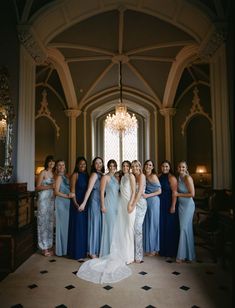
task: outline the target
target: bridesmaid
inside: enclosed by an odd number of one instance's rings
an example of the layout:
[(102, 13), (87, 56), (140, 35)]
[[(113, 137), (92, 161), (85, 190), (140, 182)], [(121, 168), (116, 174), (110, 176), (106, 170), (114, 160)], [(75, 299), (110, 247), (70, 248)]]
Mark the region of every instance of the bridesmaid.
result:
[(178, 249), (176, 262), (180, 263), (183, 261), (191, 261), (195, 259), (194, 239), (193, 230), (193, 217), (195, 209), (195, 204), (193, 198), (195, 194), (195, 190), (193, 180), (189, 174), (187, 169), (188, 169), (187, 165), (185, 161), (181, 161), (178, 165), (179, 178), (178, 179), (178, 191), (174, 192), (174, 194), (178, 199), (179, 206), (178, 206), (180, 229), (180, 233)]
[(147, 203), (143, 196), (145, 190), (146, 182), (146, 178), (144, 174), (142, 173), (141, 164), (138, 160), (134, 160), (131, 165), (132, 173), (134, 174), (136, 182), (136, 192), (134, 200), (131, 204), (128, 205), (128, 210), (130, 213), (136, 208), (135, 222), (134, 225), (135, 248), (135, 262), (138, 263), (142, 263), (143, 261), (143, 223), (145, 216), (147, 208)]
[(159, 238), (160, 228), (159, 224), (160, 208), (160, 201), (159, 196), (161, 193), (161, 185), (158, 178), (155, 170), (153, 161), (147, 160), (144, 164), (144, 169), (143, 173), (145, 174), (146, 178), (146, 187), (145, 192), (143, 196), (147, 201), (147, 210), (143, 226), (144, 240), (144, 250), (149, 256), (153, 256), (159, 253), (160, 247)]
[(54, 186), (53, 170), (55, 163), (53, 156), (50, 155), (46, 157), (44, 165), (44, 170), (41, 171), (38, 177), (36, 185), (36, 190), (38, 191), (37, 212), (37, 221), (38, 241), (38, 245), (41, 250), (44, 256), (49, 256), (53, 255), (52, 246), (53, 248), (53, 238), (54, 216), (54, 194), (53, 190)]
[(178, 244), (179, 236), (179, 230), (178, 213), (176, 205), (176, 198), (173, 192), (177, 191), (177, 179), (173, 174), (171, 164), (168, 160), (164, 160), (161, 164), (161, 173), (159, 177), (159, 180), (161, 184), (162, 189), (162, 193), (160, 196), (160, 255), (169, 258), (175, 258), (177, 253)]
[(75, 168), (73, 173), (71, 177), (71, 192), (74, 193), (74, 196), (70, 203), (69, 225), (68, 238), (68, 248), (67, 252), (68, 256), (81, 262), (82, 262), (87, 255), (87, 234), (88, 220), (88, 216), (87, 209), (81, 212), (77, 209), (79, 209), (79, 205), (83, 202), (85, 194), (88, 184), (87, 161), (84, 157), (78, 157), (76, 161)]
[[(100, 204), (100, 184), (101, 178), (104, 172), (104, 166), (102, 158), (96, 156), (92, 163), (91, 170), (91, 174), (89, 179), (88, 186), (84, 199), (82, 203), (79, 207), (79, 211), (84, 211), (88, 200), (88, 254), (91, 258), (95, 258), (99, 255), (100, 249), (101, 236), (102, 226), (102, 220)], [(89, 197), (89, 202), (88, 199)]]
[(55, 201), (56, 223), (56, 247), (55, 251), (57, 256), (62, 256), (67, 254), (68, 230), (69, 219), (70, 199), (74, 197), (74, 193), (71, 193), (70, 190), (69, 178), (65, 175), (65, 164), (64, 160), (57, 160), (55, 167), (56, 171), (55, 190), (55, 197), (56, 195)]
[(116, 221), (118, 208), (119, 192), (119, 183), (116, 177), (115, 178), (115, 173), (117, 168), (117, 164), (115, 160), (112, 159), (107, 162), (108, 173), (102, 177), (100, 187), (101, 201), (102, 221), (102, 234), (101, 241), (100, 256), (108, 255), (110, 252), (110, 247), (112, 239), (113, 231), (113, 227)]

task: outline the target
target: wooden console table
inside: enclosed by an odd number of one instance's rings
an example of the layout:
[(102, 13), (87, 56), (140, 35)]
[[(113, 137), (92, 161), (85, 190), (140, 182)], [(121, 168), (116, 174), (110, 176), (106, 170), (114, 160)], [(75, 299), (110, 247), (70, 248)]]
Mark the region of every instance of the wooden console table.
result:
[(13, 271), (36, 251), (36, 220), (34, 216), (34, 193), (27, 191), (27, 183), (14, 183), (10, 184), (1, 184), (0, 187), (0, 272), (3, 277), (4, 273), (8, 273)]

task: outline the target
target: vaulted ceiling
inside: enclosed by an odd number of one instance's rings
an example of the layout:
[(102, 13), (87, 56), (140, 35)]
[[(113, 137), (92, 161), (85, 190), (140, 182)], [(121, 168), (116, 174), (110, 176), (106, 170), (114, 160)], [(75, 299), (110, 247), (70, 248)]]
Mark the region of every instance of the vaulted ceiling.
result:
[[(101, 97), (100, 102), (118, 97), (118, 65), (121, 60), (123, 64), (123, 86), (124, 98), (132, 98), (138, 103), (138, 97), (147, 100), (160, 108), (173, 106), (175, 99), (192, 83), (203, 83), (209, 85), (209, 73), (207, 61), (199, 55), (212, 19), (220, 19), (226, 15), (227, 1), (169, 1), (165, 1), (165, 7), (161, 5), (162, 11), (161, 15), (154, 14), (147, 6), (153, 5), (151, 1), (118, 1), (118, 6), (111, 1), (93, 1), (100, 4), (92, 13), (83, 13), (82, 18), (74, 17), (72, 8), (83, 11), (86, 1), (64, 1), (55, 1), (35, 0), (33, 1), (15, 1), (19, 25), (32, 24), (34, 36), (47, 54), (47, 60), (39, 64), (37, 68), (37, 86), (48, 86), (56, 94), (64, 108), (84, 109), (94, 100)], [(198, 26), (186, 27), (184, 23), (192, 24), (198, 21), (188, 20), (194, 16), (187, 16), (186, 12), (189, 6), (202, 16)], [(56, 21), (59, 25), (43, 39), (43, 32), (47, 27), (52, 29)], [(53, 13), (54, 20), (50, 18), (49, 11)], [(66, 2), (74, 4), (66, 7)], [(56, 20), (60, 15), (61, 21)], [(163, 1), (156, 1), (160, 5)], [(157, 7), (157, 3), (153, 4)]]

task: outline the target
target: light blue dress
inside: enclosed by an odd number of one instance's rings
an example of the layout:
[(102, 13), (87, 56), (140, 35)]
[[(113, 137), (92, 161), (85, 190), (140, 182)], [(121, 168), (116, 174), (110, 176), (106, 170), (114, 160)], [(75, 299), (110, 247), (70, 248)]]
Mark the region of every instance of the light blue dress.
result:
[(106, 255), (110, 253), (110, 247), (112, 239), (113, 232), (113, 228), (116, 221), (118, 209), (119, 193), (119, 184), (115, 176), (111, 176), (109, 181), (106, 186), (105, 191), (104, 205), (106, 209), (106, 212), (102, 214), (102, 236), (101, 241), (100, 256), (102, 256)]
[[(154, 196), (146, 199), (147, 203), (147, 211), (145, 217), (143, 228), (144, 238), (144, 251), (148, 253), (154, 252), (158, 252), (160, 249), (160, 223), (159, 225), (160, 219), (160, 201), (159, 196)], [(145, 193), (148, 194), (155, 192), (161, 188), (161, 186), (159, 183), (153, 182), (146, 180), (146, 186)]]
[(100, 251), (101, 236), (102, 228), (102, 219), (100, 203), (100, 189), (101, 173), (97, 173), (97, 179), (94, 185), (88, 201), (88, 254), (98, 256)]
[[(53, 238), (54, 216), (54, 194), (53, 189), (45, 189), (47, 190), (42, 190), (38, 192), (37, 209), (37, 222), (38, 240), (38, 244), (39, 248), (43, 250), (50, 249), (53, 245)], [(41, 185), (46, 186), (52, 185), (54, 181), (53, 178), (49, 178), (43, 180)]]
[[(180, 228), (179, 244), (178, 245), (177, 259), (184, 260), (189, 260), (191, 261), (195, 259), (194, 237), (193, 230), (193, 217), (195, 209), (195, 204), (193, 198), (183, 197), (178, 197), (178, 209)], [(183, 193), (188, 193), (188, 190), (183, 180), (179, 176), (178, 183), (178, 192)]]
[[(67, 255), (68, 232), (69, 221), (70, 203), (70, 199), (65, 198), (58, 196), (56, 196), (55, 201), (56, 223), (56, 247), (55, 251), (57, 256), (60, 256)], [(69, 194), (70, 190), (69, 179), (65, 176), (63, 175), (59, 191), (65, 194)]]

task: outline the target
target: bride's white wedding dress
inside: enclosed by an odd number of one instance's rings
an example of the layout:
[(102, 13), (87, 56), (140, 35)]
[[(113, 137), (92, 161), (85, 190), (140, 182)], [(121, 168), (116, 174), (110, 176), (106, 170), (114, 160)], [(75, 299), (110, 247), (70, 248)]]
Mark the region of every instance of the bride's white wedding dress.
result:
[(127, 206), (131, 197), (130, 174), (126, 174), (121, 178), (120, 191), (120, 196), (118, 210), (117, 220), (114, 226), (113, 235), (110, 251), (110, 254), (105, 256), (87, 261), (81, 265), (77, 273), (78, 277), (94, 283), (114, 283), (126, 278), (132, 274), (131, 269), (126, 265), (134, 261), (134, 232), (135, 210), (129, 215), (127, 211)]

